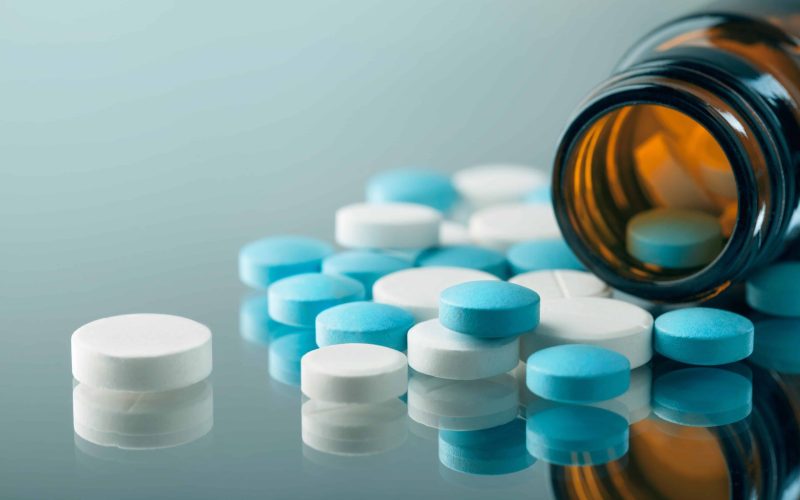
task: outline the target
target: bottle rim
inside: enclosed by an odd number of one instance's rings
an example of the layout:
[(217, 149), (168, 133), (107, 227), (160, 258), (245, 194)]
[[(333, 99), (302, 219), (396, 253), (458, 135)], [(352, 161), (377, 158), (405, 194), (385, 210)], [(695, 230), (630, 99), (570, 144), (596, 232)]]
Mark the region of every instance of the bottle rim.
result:
[[(766, 163), (782, 161), (770, 141), (760, 108), (754, 108), (754, 97), (712, 76), (712, 72), (700, 71), (695, 67), (661, 61), (654, 61), (636, 66), (615, 76), (591, 95), (571, 121), (561, 138), (554, 162), (553, 197), (556, 217), (566, 240), (580, 260), (611, 286), (644, 298), (657, 301), (691, 301), (709, 298), (717, 294), (741, 277), (758, 257), (763, 247), (783, 224), (783, 191), (774, 187), (785, 181), (783, 169), (766, 169)], [(660, 280), (654, 276), (641, 277), (623, 273), (585, 241), (567, 192), (575, 165), (570, 165), (576, 148), (597, 121), (624, 107), (648, 104), (663, 106), (683, 113), (704, 127), (720, 145), (732, 168), (737, 186), (739, 213), (731, 235), (720, 254), (709, 264), (687, 275)], [(753, 152), (746, 149), (737, 127), (748, 130), (755, 140), (763, 165), (754, 160)], [(769, 211), (765, 207), (759, 177), (766, 175), (769, 180)], [(707, 102), (709, 94), (719, 98), (719, 110)], [(759, 244), (753, 245), (754, 237)]]

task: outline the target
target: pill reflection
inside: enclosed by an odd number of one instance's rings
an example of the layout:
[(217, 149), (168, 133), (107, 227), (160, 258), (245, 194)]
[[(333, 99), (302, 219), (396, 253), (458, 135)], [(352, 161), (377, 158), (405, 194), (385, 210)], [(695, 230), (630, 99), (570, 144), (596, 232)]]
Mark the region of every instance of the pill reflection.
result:
[(518, 413), (519, 398), (516, 380), (511, 374), (503, 374), (489, 378), (474, 380), (448, 380), (412, 372), (408, 387), (408, 409), (409, 417), (416, 422), (431, 428), (461, 431), (484, 429), (504, 424), (514, 419)]
[(629, 443), (629, 430), (627, 420), (616, 413), (598, 407), (575, 405), (555, 405), (541, 410), (535, 406), (527, 409), (527, 432), (526, 439), (528, 452), (536, 458), (556, 465), (595, 465), (602, 464), (621, 458), (627, 452)]
[(304, 329), (294, 328), (291, 333), (287, 333), (269, 344), (269, 374), (272, 379), (287, 385), (300, 387), (300, 361), (303, 355), (317, 348), (314, 329)]
[(99, 446), (126, 449), (152, 449), (174, 447), (194, 441), (207, 434), (213, 426), (213, 393), (211, 384), (206, 380), (185, 388), (160, 392), (142, 392), (116, 391), (91, 387), (84, 384), (78, 384), (73, 391), (73, 408), (74, 430), (79, 437)]
[(698, 367), (676, 364), (669, 364), (666, 371), (656, 376), (653, 384), (653, 412), (661, 419), (686, 426), (697, 427), (710, 427), (731, 424), (747, 417), (752, 412), (752, 376), (746, 366), (739, 363), (722, 367)]
[(503, 425), (478, 430), (466, 431), (440, 430), (438, 442), (439, 460), (445, 467), (458, 472), (481, 475), (496, 475), (509, 474), (523, 470), (531, 466), (536, 461), (528, 452), (525, 441), (525, 421), (517, 418)]
[(303, 403), (301, 413), (302, 439), (303, 443), (313, 449), (326, 454), (349, 456), (373, 455), (385, 452), (400, 446), (407, 439), (406, 406), (400, 399), (392, 399), (384, 402), (371, 404), (345, 404), (325, 402), (311, 399)]

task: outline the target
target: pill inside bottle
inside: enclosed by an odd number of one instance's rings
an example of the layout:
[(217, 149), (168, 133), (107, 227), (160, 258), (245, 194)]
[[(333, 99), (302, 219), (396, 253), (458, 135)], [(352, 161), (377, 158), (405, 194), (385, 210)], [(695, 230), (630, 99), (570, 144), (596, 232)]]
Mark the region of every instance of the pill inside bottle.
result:
[[(631, 273), (652, 273), (677, 279), (690, 275), (715, 260), (731, 235), (737, 216), (737, 186), (733, 170), (720, 144), (705, 127), (687, 115), (666, 106), (653, 104), (636, 104), (619, 108), (601, 117), (591, 125), (573, 154), (579, 173), (576, 179), (599, 185), (579, 192), (586, 198), (578, 217), (585, 229), (583, 235), (603, 241), (594, 248), (614, 254)], [(604, 160), (603, 173), (596, 172), (596, 159), (600, 154)]]

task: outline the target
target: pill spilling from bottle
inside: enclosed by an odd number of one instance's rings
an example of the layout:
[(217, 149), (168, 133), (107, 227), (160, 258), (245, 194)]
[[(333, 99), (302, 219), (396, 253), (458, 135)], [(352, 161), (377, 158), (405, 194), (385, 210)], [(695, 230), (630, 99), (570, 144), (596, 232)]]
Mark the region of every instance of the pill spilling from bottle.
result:
[[(746, 316), (707, 306), (662, 308), (613, 291), (563, 240), (546, 192), (550, 182), (545, 174), (529, 167), (502, 165), (465, 169), (451, 177), (432, 170), (410, 169), (380, 173), (367, 184), (366, 201), (347, 205), (335, 214), (336, 245), (304, 235), (270, 235), (243, 246), (239, 254), (239, 277), (244, 284), (262, 292), (242, 306), (242, 324), (248, 326), (247, 338), (270, 343), (269, 374), (277, 382), (298, 387), (308, 399), (302, 409), (303, 442), (320, 452), (338, 454), (374, 453), (400, 444), (404, 436), (397, 419), (407, 411), (412, 420), (440, 431), (442, 461), (455, 470), (466, 466), (451, 455), (462, 449), (484, 460), (473, 444), (488, 436), (527, 433), (527, 450), (512, 463), (485, 465), (508, 471), (531, 466), (530, 454), (563, 463), (583, 449), (587, 463), (600, 463), (627, 451), (627, 426), (650, 413), (650, 361), (655, 353), (688, 366), (700, 366), (716, 379), (730, 381), (738, 402), (725, 418), (744, 418), (749, 412), (746, 378), (721, 366), (744, 360), (754, 352), (754, 325)], [(203, 382), (211, 372), (211, 333), (205, 326), (190, 320), (167, 315), (148, 314), (112, 317), (90, 323), (76, 331), (72, 340), (73, 374), (83, 387), (75, 399), (84, 402), (90, 391), (134, 391), (144, 394), (181, 390)], [(706, 197), (641, 212), (627, 226), (628, 252), (648, 265), (676, 269), (700, 267), (716, 257), (727, 236), (721, 219), (726, 209), (709, 201), (730, 192), (713, 165)], [(750, 308), (784, 318), (799, 317), (797, 263), (781, 263), (755, 274), (746, 285)], [(659, 378), (659, 410), (667, 420), (702, 424), (718, 417), (679, 401), (684, 374)], [(576, 436), (555, 442), (549, 439), (587, 421), (603, 422), (596, 435)], [(646, 154), (664, 158), (663, 144), (644, 144)], [(663, 178), (650, 187), (655, 190), (684, 181)], [(82, 434), (97, 438), (88, 419), (80, 422)], [(460, 403), (465, 395), (482, 402), (480, 408)], [(519, 404), (527, 402), (527, 424), (520, 419)], [(368, 432), (363, 435), (348, 426), (357, 420)], [(652, 196), (665, 201), (669, 194), (656, 190)], [(605, 442), (605, 454), (592, 447)]]

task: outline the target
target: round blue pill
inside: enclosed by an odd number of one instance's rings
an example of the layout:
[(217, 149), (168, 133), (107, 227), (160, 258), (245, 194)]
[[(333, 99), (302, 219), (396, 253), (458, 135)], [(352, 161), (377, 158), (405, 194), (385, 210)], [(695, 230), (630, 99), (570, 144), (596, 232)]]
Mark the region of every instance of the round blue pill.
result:
[(546, 462), (564, 466), (577, 465), (599, 465), (623, 457), (627, 451), (629, 444), (629, 435), (628, 422), (621, 416), (605, 409), (589, 406), (562, 405), (542, 410), (527, 410), (527, 431), (526, 440), (529, 453), (533, 456)]
[(301, 358), (307, 353), (317, 348), (313, 329), (297, 329), (293, 332), (282, 336), (270, 344), (268, 359), (269, 373), (271, 378), (287, 385), (299, 386), (301, 374)]
[(294, 275), (303, 273), (318, 272), (321, 267), (322, 259), (333, 253), (334, 249), (330, 244), (316, 239), (299, 236), (276, 236), (255, 241), (242, 247), (239, 253), (239, 274), (242, 282), (254, 288), (266, 288), (275, 281)]
[(439, 319), (442, 325), (452, 330), (477, 337), (492, 338), (501, 338), (519, 335), (535, 329), (539, 322), (540, 299), (537, 293), (525, 287), (502, 281), (471, 281), (447, 288), (440, 294), (439, 305)]
[(717, 218), (704, 212), (696, 210), (658, 208), (637, 214), (629, 221), (626, 231), (626, 242), (628, 253), (643, 262), (667, 268), (680, 269), (702, 266), (714, 260), (723, 248), (723, 239), (721, 225)]
[(584, 266), (577, 258), (565, 241), (560, 239), (553, 239), (534, 240), (515, 244), (507, 250), (507, 258), (510, 265), (512, 274), (515, 275), (531, 271), (551, 269), (562, 269), (585, 270)]
[(364, 300), (365, 294), (363, 285), (356, 280), (343, 276), (336, 276), (317, 273), (306, 273), (286, 278), (271, 285), (268, 290), (268, 309), (270, 317), (279, 322), (289, 325), (303, 327), (314, 327), (316, 316), (323, 311), (336, 305), (359, 300)]
[(500, 426), (486, 429), (467, 431), (439, 430), (439, 459), (444, 466), (456, 471), (470, 474), (493, 475), (508, 474), (523, 470), (531, 466), (536, 460), (528, 453), (525, 442), (526, 424), (523, 419), (515, 419), (508, 423)]
[(545, 399), (567, 403), (588, 403), (606, 400), (622, 395), (630, 385), (630, 364), (627, 357), (614, 351), (593, 345), (581, 344), (565, 344), (544, 349), (534, 353), (527, 359), (526, 383), (531, 392)]
[(378, 252), (357, 250), (338, 253), (325, 258), (322, 263), (322, 272), (326, 274), (346, 276), (361, 282), (365, 289), (366, 299), (372, 299), (372, 286), (380, 278), (390, 273), (413, 267), (409, 260)]
[(350, 343), (363, 343), (380, 345), (402, 351), (407, 349), (407, 332), (413, 326), (415, 321), (413, 315), (401, 308), (386, 304), (360, 301), (338, 305), (324, 311), (316, 317), (316, 336), (317, 344), (321, 347), (337, 344)]
[(434, 170), (419, 168), (403, 168), (390, 170), (375, 175), (368, 180), (366, 191), (366, 199), (370, 202), (404, 202), (422, 204), (444, 212), (449, 211), (457, 200), (458, 196), (449, 176)]
[(505, 257), (502, 253), (489, 249), (472, 245), (456, 245), (429, 249), (420, 253), (416, 260), (416, 265), (420, 267), (440, 266), (451, 267), (459, 267), (480, 270), (494, 275), (501, 279), (508, 278), (508, 265)]
[(713, 367), (678, 367), (654, 379), (652, 400), (653, 410), (656, 415), (664, 420), (685, 426), (704, 427), (727, 425), (746, 418), (752, 410), (752, 380), (740, 372), (747, 368), (730, 364), (730, 369)]
[(730, 363), (746, 358), (752, 353), (754, 340), (754, 326), (750, 320), (738, 314), (720, 309), (699, 307), (674, 310), (661, 315), (654, 322), (654, 347), (657, 352), (670, 359), (694, 365), (718, 365)]
[(749, 277), (746, 284), (746, 301), (752, 308), (764, 313), (777, 316), (794, 317), (800, 317), (800, 261), (787, 261), (775, 264), (761, 270)]

